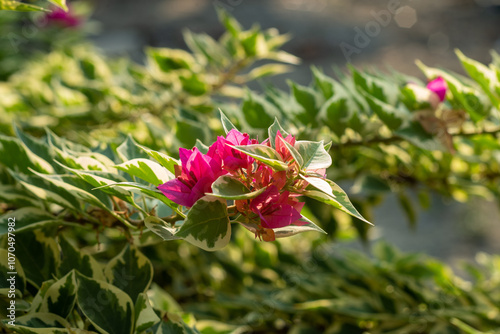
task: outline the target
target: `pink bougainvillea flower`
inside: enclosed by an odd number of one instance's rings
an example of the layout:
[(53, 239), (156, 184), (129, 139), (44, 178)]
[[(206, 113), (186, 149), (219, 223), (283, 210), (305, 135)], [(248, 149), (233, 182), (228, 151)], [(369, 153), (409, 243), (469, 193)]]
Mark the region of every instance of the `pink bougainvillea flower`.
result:
[(440, 102), (444, 101), (446, 96), (447, 90), (448, 89), (446, 81), (441, 77), (437, 77), (437, 78), (431, 81), (427, 84), (427, 89), (428, 89), (436, 94), (439, 98)]
[(65, 27), (76, 27), (82, 24), (82, 19), (74, 14), (75, 13), (71, 11), (71, 7), (67, 12), (60, 8), (57, 7), (52, 9), (52, 12), (46, 14), (46, 18), (49, 23), (53, 23), (61, 25)]
[(211, 184), (220, 176), (227, 173), (222, 169), (221, 161), (217, 156), (213, 156), (210, 151), (207, 155), (201, 153), (196, 147), (191, 150), (180, 148), (179, 153), (181, 162), (181, 166), (176, 168), (176, 178), (158, 186), (158, 188), (167, 198), (180, 205), (188, 207), (193, 206), (195, 202), (207, 193), (212, 193)]
[(253, 179), (252, 181), (254, 188), (259, 189), (266, 187), (272, 184), (274, 186), (279, 190), (283, 188), (288, 181), (286, 171), (274, 171), (272, 168), (260, 163), (259, 162), (257, 169), (253, 174)]
[(276, 150), (280, 155), (285, 162), (290, 161), (288, 160), (294, 159), (293, 158), (288, 147), (282, 142), (285, 141), (288, 143), (293, 147), (294, 146), (296, 141), (294, 137), (292, 135), (288, 135), (285, 139), (282, 135), (279, 130), (278, 130), (275, 141), (275, 148)]
[(213, 153), (214, 155), (218, 155), (222, 160), (224, 169), (233, 172), (241, 168), (247, 169), (251, 169), (253, 163), (255, 159), (230, 147), (229, 145), (245, 145), (256, 144), (259, 142), (254, 139), (250, 139), (248, 134), (240, 132), (232, 128), (227, 135), (226, 138), (219, 136), (216, 142), (210, 147), (209, 154)]
[(267, 228), (276, 228), (288, 226), (292, 224), (299, 225), (303, 225), (298, 221), (301, 217), (300, 211), (304, 205), (304, 203), (298, 201), (295, 197), (291, 197), (288, 191), (285, 191), (280, 194), (278, 190), (275, 186), (270, 186), (261, 194), (253, 199), (250, 204), (251, 211), (259, 215), (262, 227)]

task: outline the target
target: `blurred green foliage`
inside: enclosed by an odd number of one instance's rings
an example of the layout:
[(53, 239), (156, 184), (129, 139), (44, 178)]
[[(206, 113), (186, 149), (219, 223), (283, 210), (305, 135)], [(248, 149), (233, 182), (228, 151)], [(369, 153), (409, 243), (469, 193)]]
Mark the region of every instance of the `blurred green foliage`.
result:
[[(146, 49), (146, 65), (138, 65), (127, 59), (110, 59), (80, 40), (80, 31), (41, 29), (29, 44), (19, 44), (19, 48), (37, 48), (42, 52), (15, 53), (8, 38), (0, 49), (0, 133), (0, 232), (4, 249), (8, 245), (7, 220), (16, 216), (18, 286), (18, 331), (25, 333), (185, 333), (494, 333), (500, 326), (500, 258), (478, 254), (479, 265), (467, 264), (468, 280), (460, 278), (441, 262), (422, 255), (402, 253), (383, 243), (375, 245), (372, 257), (343, 249), (329, 239), (307, 234), (277, 243), (259, 243), (237, 229), (227, 249), (210, 254), (178, 241), (165, 242), (144, 227), (140, 216), (154, 210), (165, 216), (176, 210), (147, 183), (135, 194), (90, 183), (99, 176), (118, 182), (132, 182), (132, 178), (112, 166), (130, 159), (164, 159), (163, 153), (175, 155), (178, 147), (200, 146), (222, 133), (217, 110), (220, 106), (238, 128), (260, 136), (276, 117), (286, 130), (304, 139), (331, 141), (332, 168), (328, 172), (329, 178), (354, 184), (350, 197), (361, 214), (370, 220), (370, 210), (388, 192), (396, 193), (411, 222), (415, 222), (418, 210), (409, 191), (417, 192), (421, 207), (427, 206), (430, 189), (463, 202), (473, 196), (500, 199), (498, 180), (500, 173), (500, 57), (494, 53), (491, 65), (482, 65), (457, 52), (469, 77), (419, 64), (428, 80), (441, 76), (448, 82), (447, 100), (434, 111), (423, 82), (399, 73), (385, 74), (351, 68), (332, 77), (313, 67), (311, 85), (304, 86), (291, 82), (289, 93), (267, 86), (261, 94), (243, 88), (247, 82), (284, 72), (299, 59), (279, 49), (290, 37), (256, 26), (246, 31), (232, 18), (223, 12), (218, 13), (227, 31), (217, 40), (205, 34), (184, 33), (190, 51), (155, 48)], [(366, 240), (368, 231), (359, 220), (309, 201), (304, 213), (334, 237), (353, 239), (352, 227)], [(1, 16), (0, 30), (10, 32), (26, 23), (27, 17)], [(1, 276), (0, 299), (2, 313), (8, 301), (6, 280)], [(100, 295), (105, 305), (89, 301), (85, 296)], [(2, 248), (0, 274), (7, 272)], [(134, 277), (134, 285), (126, 284), (129, 273)], [(458, 124), (444, 115), (462, 118)], [(101, 315), (92, 305), (103, 306)], [(112, 319), (113, 327), (102, 318)]]

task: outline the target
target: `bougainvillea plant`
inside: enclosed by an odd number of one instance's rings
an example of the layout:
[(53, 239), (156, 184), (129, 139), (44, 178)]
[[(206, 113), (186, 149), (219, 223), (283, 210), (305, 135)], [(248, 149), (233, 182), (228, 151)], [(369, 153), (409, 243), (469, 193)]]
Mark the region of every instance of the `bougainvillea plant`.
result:
[[(215, 250), (227, 245), (231, 234), (231, 223), (239, 223), (252, 232), (261, 240), (269, 241), (307, 231), (324, 231), (300, 213), (305, 203), (300, 201), (300, 197), (307, 196), (334, 206), (368, 223), (352, 205), (344, 191), (337, 185), (326, 178), (326, 170), (333, 162), (327, 151), (329, 147), (322, 142), (300, 141), (284, 130), (276, 119), (268, 131), (270, 137), (261, 142), (238, 130), (222, 112), (221, 117), (226, 137), (219, 136), (211, 146), (200, 145), (191, 149), (179, 148), (180, 164), (172, 166), (176, 176), (157, 187), (169, 200), (178, 205), (176, 214), (163, 221), (156, 217), (151, 216), (145, 221), (148, 227), (161, 236), (168, 239), (181, 238), (205, 250)], [(180, 225), (175, 223), (184, 220)]]

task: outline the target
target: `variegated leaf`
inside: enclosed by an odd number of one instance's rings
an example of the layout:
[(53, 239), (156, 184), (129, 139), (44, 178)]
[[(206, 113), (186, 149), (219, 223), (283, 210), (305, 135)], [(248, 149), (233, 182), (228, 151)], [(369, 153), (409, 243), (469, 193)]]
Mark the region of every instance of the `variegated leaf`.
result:
[(310, 170), (328, 168), (332, 164), (332, 160), (329, 154), (325, 149), (323, 141), (318, 142), (306, 141), (297, 141), (294, 146), (304, 161), (301, 168)]
[(249, 199), (253, 198), (257, 196), (266, 190), (266, 187), (252, 192), (242, 183), (238, 180), (232, 177), (225, 175), (218, 178), (212, 185), (212, 193), (206, 194), (209, 195), (219, 197), (224, 199), (233, 200)]
[(360, 214), (352, 204), (349, 199), (346, 193), (335, 183), (329, 180), (326, 180), (329, 184), (335, 197), (330, 196), (321, 191), (315, 190), (307, 190), (303, 192), (303, 195), (317, 200), (333, 206), (348, 214), (361, 220), (371, 225), (373, 225)]
[(157, 186), (166, 182), (174, 178), (174, 174), (173, 174), (159, 164), (153, 161), (146, 159), (132, 159), (134, 160), (127, 161), (119, 165), (115, 166), (116, 168), (126, 172), (131, 175), (135, 176), (152, 184)]
[(135, 323), (135, 332), (140, 333), (151, 327), (162, 320), (157, 316), (152, 307), (146, 294), (144, 293), (140, 293), (136, 301), (135, 306), (135, 314), (136, 318)]
[(175, 236), (181, 237), (190, 243), (207, 251), (214, 251), (222, 248), (228, 244), (231, 234), (231, 227), (227, 211), (226, 202), (222, 202), (218, 199), (213, 197), (205, 196), (197, 201), (189, 211), (186, 219)]
[(158, 163), (164, 167), (173, 174), (175, 174), (174, 166), (181, 164), (178, 160), (171, 157), (161, 152), (155, 151), (141, 145), (137, 144), (136, 144), (138, 147), (148, 154), (151, 158), (155, 159)]
[(64, 318), (66, 318), (72, 311), (76, 301), (76, 281), (74, 271), (70, 271), (70, 272), (50, 286), (50, 288), (45, 293), (43, 301), (41, 305), (40, 312), (51, 313), (56, 314)]
[(30, 207), (24, 207), (14, 211), (3, 214), (0, 218), (0, 236), (6, 234), (8, 231), (8, 224), (9, 220), (15, 219), (15, 229), (17, 233), (29, 225), (48, 220), (53, 220), (54, 216), (44, 210), (38, 208)]
[(23, 326), (30, 327), (37, 330), (40, 328), (59, 328), (63, 330), (71, 327), (68, 321), (61, 317), (55, 314), (38, 312), (37, 313), (24, 315), (16, 318), (16, 331), (18, 325)]
[[(15, 287), (23, 295), (26, 285), (26, 279), (24, 271), (19, 259), (15, 256), (15, 252), (10, 254), (7, 249), (0, 249), (0, 290), (5, 289), (9, 290), (13, 282)], [(14, 263), (9, 263), (10, 258), (14, 260)], [(9, 280), (14, 276), (14, 281)], [(17, 274), (10, 274), (15, 272)]]
[(59, 275), (62, 276), (67, 274), (74, 269), (76, 269), (84, 275), (98, 279), (104, 280), (104, 275), (102, 266), (91, 254), (87, 254), (73, 246), (63, 235), (59, 235), (58, 239), (62, 254), (61, 259), (61, 263), (59, 267)]
[(267, 165), (278, 171), (284, 171), (288, 169), (288, 164), (280, 160), (280, 156), (277, 151), (270, 147), (265, 145), (259, 144), (254, 144), (250, 145), (238, 146), (227, 145), (236, 150), (246, 154)]
[(136, 301), (139, 294), (147, 291), (152, 281), (153, 273), (153, 267), (149, 259), (140, 252), (137, 248), (127, 245), (120, 254), (113, 258), (106, 266), (104, 272), (107, 281), (125, 292), (131, 297), (132, 301)]
[(16, 256), (23, 265), (27, 280), (35, 286), (40, 287), (43, 282), (52, 278), (54, 273), (56, 272), (60, 262), (58, 246), (54, 238), (46, 235), (40, 230), (35, 230), (33, 231), (27, 231), (16, 234)]
[(134, 313), (134, 306), (132, 301), (126, 293), (114, 286), (106, 282), (92, 279), (76, 272), (76, 278), (78, 287), (77, 292), (77, 302), (79, 307), (83, 313), (88, 319), (101, 333), (110, 334), (129, 334), (133, 333)]

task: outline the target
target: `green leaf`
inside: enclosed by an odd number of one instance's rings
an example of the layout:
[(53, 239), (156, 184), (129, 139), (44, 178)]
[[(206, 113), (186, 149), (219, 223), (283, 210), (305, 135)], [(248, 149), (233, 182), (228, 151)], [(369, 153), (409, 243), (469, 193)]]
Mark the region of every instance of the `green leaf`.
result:
[(196, 329), (188, 326), (182, 319), (179, 315), (173, 314), (167, 314), (168, 322), (161, 322), (159, 325), (157, 330), (155, 334), (201, 334)]
[(302, 169), (311, 169), (309, 170), (328, 168), (332, 163), (332, 158), (325, 149), (323, 141), (319, 142), (305, 141), (297, 141), (294, 146), (297, 150), (303, 160), (303, 164), (301, 166)]
[(0, 218), (0, 236), (8, 233), (8, 222), (14, 220), (15, 220), (15, 231), (19, 232), (23, 230), (28, 226), (35, 224), (42, 221), (53, 220), (55, 216), (41, 209), (32, 207), (23, 207), (23, 208), (10, 212), (3, 214)]
[(49, 279), (51, 280), (44, 281), (34, 297), (32, 302), (31, 304), (30, 311), (34, 313), (39, 311), (43, 302), (44, 298), (44, 297), (50, 286), (56, 282), (54, 279)]
[(59, 250), (58, 246), (54, 238), (46, 236), (42, 231), (38, 230), (28, 231), (20, 233), (16, 233), (16, 256), (23, 265), (27, 280), (35, 286), (40, 287), (43, 282), (52, 278), (60, 263)]
[(192, 147), (196, 144), (196, 140), (199, 139), (204, 142), (210, 137), (210, 133), (208, 128), (206, 124), (188, 119), (177, 119), (176, 126), (176, 136), (184, 147)]
[(95, 192), (86, 182), (82, 181), (79, 177), (71, 175), (70, 176), (58, 175), (53, 175), (43, 174), (33, 171), (32, 172), (36, 175), (41, 178), (48, 181), (58, 188), (62, 190), (63, 189), (75, 196), (77, 198), (85, 202), (96, 206), (111, 212), (113, 211), (113, 204), (108, 196), (106, 195), (103, 196), (101, 192)]
[(202, 142), (198, 139), (197, 139), (194, 147), (198, 148), (199, 151), (203, 154), (207, 154), (209, 150), (209, 147)]
[(303, 192), (303, 195), (317, 200), (335, 207), (348, 214), (369, 224), (373, 225), (360, 214), (352, 204), (349, 199), (346, 193), (335, 183), (333, 181), (327, 180), (328, 184), (329, 183), (335, 198), (328, 195), (323, 192), (315, 190), (307, 190)]
[(298, 117), (303, 124), (316, 124), (316, 117), (319, 111), (319, 99), (318, 95), (316, 91), (309, 87), (302, 86), (291, 82), (292, 92), (295, 99), (302, 107), (304, 110)]
[(17, 325), (30, 327), (38, 329), (39, 328), (60, 328), (62, 329), (71, 327), (70, 324), (63, 318), (55, 314), (38, 312), (37, 313), (24, 315), (16, 318), (16, 329)]
[(147, 329), (151, 327), (162, 320), (157, 316), (152, 307), (146, 294), (144, 293), (140, 293), (137, 298), (135, 305), (135, 314), (136, 318), (135, 325), (135, 330), (137, 333), (141, 333)]
[(122, 250), (122, 252), (107, 263), (104, 272), (108, 282), (124, 291), (131, 297), (132, 301), (136, 301), (139, 294), (147, 291), (152, 280), (153, 274), (153, 267), (149, 259), (145, 256), (135, 247), (128, 245)]
[(164, 221), (157, 217), (153, 216), (148, 216), (145, 220), (145, 224), (147, 228), (165, 240), (178, 240), (182, 238), (175, 235), (179, 228), (172, 227), (166, 224)]
[(119, 175), (106, 172), (96, 171), (85, 171), (73, 169), (65, 166), (63, 167), (65, 168), (81, 178), (83, 180), (94, 187), (99, 189), (108, 194), (116, 197), (129, 203), (134, 203), (133, 197), (130, 191), (127, 191), (121, 188), (115, 187), (109, 187), (118, 182), (126, 182), (125, 178)]
[(235, 146), (228, 145), (236, 150), (244, 153), (256, 159), (278, 171), (284, 171), (288, 169), (288, 164), (280, 160), (280, 156), (278, 152), (272, 148), (268, 146), (260, 144), (254, 144), (250, 145)]
[(262, 97), (252, 92), (248, 92), (246, 98), (243, 103), (242, 108), (243, 114), (247, 122), (251, 127), (255, 128), (266, 129), (275, 117), (279, 117), (281, 116), (279, 111), (273, 104)]
[(399, 91), (398, 85), (394, 81), (390, 81), (381, 77), (357, 71), (354, 67), (350, 66), (352, 74), (352, 78), (356, 86), (364, 95), (381, 102), (384, 104), (395, 105), (398, 99)]
[(243, 78), (246, 82), (251, 81), (265, 77), (269, 76), (273, 76), (285, 73), (291, 72), (292, 68), (291, 66), (280, 64), (276, 64), (266, 64), (252, 69), (249, 73), (244, 75)]
[(279, 122), (277, 118), (276, 117), (273, 123), (268, 129), (269, 140), (271, 144), (271, 147), (275, 148), (276, 147), (275, 142), (276, 137), (278, 132), (278, 130), (285, 139), (289, 134), (288, 132), (283, 129)]
[(233, 129), (238, 131), (238, 130), (232, 123), (227, 116), (223, 113), (221, 109), (219, 109), (221, 121), (223, 128), (226, 134), (228, 134), (230, 130), (234, 130)]
[(148, 65), (155, 67), (159, 70), (166, 73), (173, 71), (185, 69), (190, 69), (195, 66), (196, 62), (192, 55), (188, 52), (184, 50), (177, 49), (159, 48), (147, 47), (145, 51), (148, 58)]
[(74, 271), (70, 271), (70, 272), (50, 286), (50, 287), (46, 292), (41, 307), (40, 312), (51, 313), (56, 314), (64, 318), (65, 318), (71, 313), (76, 302), (76, 291), (77, 289)]
[(208, 193), (205, 195), (210, 195), (222, 198), (229, 200), (235, 200), (250, 199), (255, 197), (264, 192), (266, 188), (263, 188), (252, 192), (242, 183), (238, 180), (233, 177), (227, 175), (223, 175), (218, 178), (212, 185), (212, 189), (213, 193)]
[(143, 151), (140, 147), (135, 141), (130, 134), (125, 141), (116, 149), (117, 153), (120, 159), (124, 162), (134, 159), (147, 159), (148, 155), (147, 153)]
[(226, 50), (210, 36), (206, 34), (195, 34), (189, 31), (184, 31), (184, 39), (186, 43), (196, 56), (202, 58), (211, 65), (215, 66), (220, 67), (226, 66), (230, 57)]
[(214, 251), (222, 248), (228, 244), (231, 234), (231, 227), (227, 211), (227, 205), (214, 197), (205, 196), (197, 201), (189, 211), (186, 219), (175, 236), (181, 237), (190, 243), (207, 251)]
[(187, 75), (179, 75), (179, 79), (182, 85), (182, 90), (194, 96), (201, 96), (207, 93), (209, 87), (204, 78), (196, 74), (191, 73)]
[(25, 173), (25, 174), (29, 173), (29, 168), (35, 169), (35, 170), (48, 173), (53, 173), (54, 169), (49, 163), (33, 153), (32, 151), (27, 148), (23, 142), (16, 138), (0, 135), (0, 163), (17, 172)]
[(114, 334), (129, 334), (133, 333), (134, 313), (134, 305), (130, 297), (124, 292), (111, 284), (89, 278), (77, 272), (76, 277), (78, 287), (77, 294), (77, 302), (83, 313), (88, 319), (101, 333)]
[(227, 31), (231, 33), (231, 35), (235, 38), (237, 38), (239, 34), (242, 30), (242, 28), (238, 21), (225, 10), (221, 7), (217, 7), (217, 12), (219, 20), (219, 21), (223, 23)]
[(34, 195), (42, 200), (54, 203), (66, 208), (72, 209), (77, 211), (81, 211), (81, 206), (78, 200), (67, 190), (63, 186), (62, 188), (46, 180), (34, 176), (21, 174), (10, 171), (11, 174), (17, 181)]
[(332, 189), (329, 183), (325, 180), (321, 178), (315, 177), (308, 177), (301, 175), (300, 176), (301, 178), (309, 183), (309, 185), (326, 194), (334, 198), (335, 198), (335, 196), (332, 191)]
[(157, 186), (166, 182), (174, 178), (173, 174), (159, 164), (150, 160), (146, 159), (132, 159), (134, 160), (127, 161), (119, 165), (115, 166), (116, 168), (126, 172), (131, 175), (135, 176), (152, 184)]
[(19, 11), (23, 12), (38, 11), (42, 11), (49, 12), (49, 10), (43, 8), (38, 6), (27, 4), (12, 0), (0, 0), (0, 10)]
[(174, 166), (179, 165), (181, 164), (178, 160), (171, 157), (163, 153), (156, 151), (152, 150), (148, 148), (137, 144), (139, 148), (140, 148), (145, 152), (151, 157), (173, 174), (175, 174), (175, 171)]
[(103, 269), (100, 263), (95, 260), (93, 256), (85, 253), (74, 246), (63, 235), (59, 235), (59, 244), (61, 248), (61, 263), (59, 267), (59, 276), (69, 274), (74, 268), (86, 276), (95, 278), (96, 279), (104, 279)]
[(94, 189), (102, 189), (108, 187), (117, 187), (127, 191), (131, 191), (139, 193), (147, 196), (153, 198), (158, 199), (165, 204), (177, 211), (178, 205), (167, 198), (161, 191), (138, 183), (132, 182), (117, 182), (117, 183), (105, 185)]
[(346, 97), (339, 94), (336, 94), (324, 103), (319, 112), (319, 117), (324, 120), (326, 125), (339, 137), (343, 135), (345, 131), (349, 126), (349, 120), (352, 118), (353, 110), (357, 110), (355, 109), (354, 102)]
[(321, 70), (314, 66), (311, 69), (314, 77), (315, 85), (320, 89), (323, 94), (323, 97), (327, 100), (336, 94), (338, 89), (342, 89), (341, 84), (332, 78), (324, 74)]
[[(22, 266), (19, 259), (15, 256), (15, 252), (8, 252), (8, 243), (6, 249), (0, 248), (0, 290), (5, 289), (10, 289), (11, 281), (6, 280), (9, 279), (13, 276), (15, 277), (14, 281), (15, 287), (18, 291), (19, 290), (23, 295), (26, 287), (26, 277)], [(9, 257), (13, 257), (13, 263), (9, 263)], [(11, 242), (8, 238), (6, 242)], [(14, 256), (9, 256), (9, 253), (10, 253)], [(17, 274), (8, 274), (13, 272)]]
[(66, 4), (66, 0), (47, 0), (62, 9), (66, 11), (68, 11), (68, 8)]
[(456, 53), (462, 64), (464, 68), (472, 79), (474, 79), (479, 85), (490, 99), (492, 104), (498, 109), (500, 109), (500, 83), (497, 77), (495, 72), (486, 66), (478, 62), (467, 57), (460, 51), (456, 49)]
[(150, 302), (154, 309), (159, 310), (164, 312), (175, 313), (179, 314), (182, 313), (182, 309), (175, 299), (169, 294), (155, 283), (153, 283), (150, 290), (147, 293)]
[(52, 166), (45, 166), (43, 171), (50, 173), (55, 173), (53, 161), (55, 158), (55, 153), (45, 141), (35, 138), (23, 132), (16, 126), (13, 127), (18, 139), (21, 141), (21, 144), (25, 150), (31, 152), (35, 156), (41, 159), (46, 162)]
[(400, 105), (397, 107), (384, 102), (371, 96), (366, 93), (363, 93), (370, 107), (374, 112), (387, 127), (392, 130), (396, 130), (400, 128), (411, 119), (411, 114), (404, 105)]
[[(28, 192), (20, 187), (15, 186), (11, 185), (4, 185), (0, 184), (0, 200), (7, 204), (12, 205), (15, 207), (41, 207), (41, 202), (39, 199), (35, 198)], [(1, 232), (1, 226), (0, 229)]]

